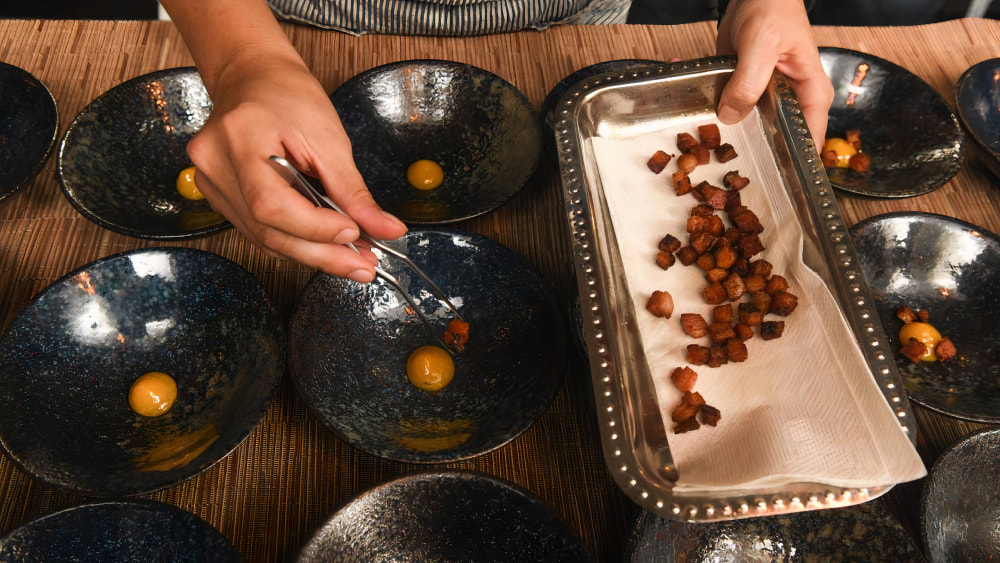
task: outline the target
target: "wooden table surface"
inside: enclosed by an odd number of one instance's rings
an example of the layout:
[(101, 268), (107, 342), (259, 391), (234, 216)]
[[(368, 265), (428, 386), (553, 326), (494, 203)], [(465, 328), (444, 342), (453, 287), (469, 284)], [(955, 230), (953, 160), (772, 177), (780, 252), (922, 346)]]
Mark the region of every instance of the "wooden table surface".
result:
[[(231, 455), (192, 480), (144, 497), (171, 503), (200, 516), (225, 534), (248, 561), (289, 560), (318, 525), (355, 494), (393, 477), (430, 468), (386, 461), (362, 452), (337, 439), (311, 416), (286, 377), (263, 421)], [(715, 24), (707, 22), (673, 27), (641, 26), (559, 27), (544, 31), (459, 39), (376, 36), (355, 37), (298, 26), (286, 25), (288, 35), (328, 91), (361, 71), (392, 61), (420, 58), (440, 58), (470, 63), (500, 75), (518, 87), (537, 108), (557, 82), (576, 69), (602, 61), (625, 58), (658, 59), (699, 57), (714, 54)], [(109, 232), (79, 215), (63, 196), (54, 176), (54, 158), (50, 158), (42, 172), (28, 185), (0, 204), (0, 322), (4, 328), (34, 295), (72, 269), (113, 253), (151, 246), (190, 246), (224, 255), (251, 271), (262, 283), (286, 316), (314, 271), (295, 263), (267, 258), (233, 229), (192, 241), (169, 243), (146, 241)], [(603, 463), (586, 366), (575, 360), (552, 406), (534, 425), (508, 445), (468, 461), (432, 467), (474, 469), (510, 480), (536, 493), (563, 518), (600, 560), (614, 560), (621, 551), (638, 509), (617, 489)], [(170, 22), (52, 21), (0, 20), (0, 60), (31, 72), (48, 86), (60, 106), (61, 133), (76, 114), (95, 97), (124, 80), (155, 70), (191, 64), (190, 55)], [(1000, 20), (965, 19), (927, 26), (904, 28), (815, 28), (818, 44), (860, 50), (888, 59), (916, 73), (954, 105), (954, 85), (963, 71), (979, 61), (1000, 56)], [(461, 223), (456, 227), (491, 237), (526, 258), (567, 304), (576, 290), (556, 167), (545, 161), (529, 182), (509, 203), (484, 216)], [(931, 194), (902, 200), (866, 199), (837, 194), (848, 225), (881, 212), (912, 210), (942, 213), (1000, 233), (1000, 181), (988, 174), (974, 152), (968, 150), (963, 168), (951, 182)], [(38, 516), (91, 500), (37, 483), (14, 467), (6, 457), (0, 459), (0, 532), (6, 532)], [(918, 449), (928, 467), (958, 438), (985, 425), (958, 421), (912, 405), (919, 424)], [(893, 512), (912, 533), (918, 534), (920, 481), (895, 487), (885, 498)]]

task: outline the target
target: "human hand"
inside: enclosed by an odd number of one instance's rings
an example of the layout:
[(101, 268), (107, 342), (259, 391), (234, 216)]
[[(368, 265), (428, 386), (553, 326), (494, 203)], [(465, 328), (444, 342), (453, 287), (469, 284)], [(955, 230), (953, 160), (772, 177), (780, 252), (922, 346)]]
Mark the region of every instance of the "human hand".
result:
[(738, 62), (731, 78), (721, 94), (717, 115), (723, 123), (735, 123), (747, 115), (758, 102), (775, 68), (789, 78), (802, 108), (803, 115), (818, 150), (822, 147), (825, 139), (829, 109), (834, 97), (833, 88), (822, 66), (803, 1), (799, 0), (731, 0), (719, 27), (717, 45), (718, 54), (738, 54)]
[[(407, 232), (404, 223), (382, 211), (372, 199), (354, 162), (350, 142), (326, 92), (297, 55), (281, 51), (245, 53), (230, 62), (212, 83), (213, 113), (203, 129), (189, 142), (188, 153), (197, 168), (196, 183), (214, 209), (227, 217), (246, 237), (272, 257), (286, 257), (331, 274), (361, 282), (374, 280), (376, 257), (361, 244), (362, 256), (344, 245), (359, 239), (359, 227), (376, 239), (396, 239)], [(350, 217), (331, 210), (316, 207), (285, 182), (267, 161), (270, 155), (282, 156), (304, 172), (320, 179), (328, 194)]]

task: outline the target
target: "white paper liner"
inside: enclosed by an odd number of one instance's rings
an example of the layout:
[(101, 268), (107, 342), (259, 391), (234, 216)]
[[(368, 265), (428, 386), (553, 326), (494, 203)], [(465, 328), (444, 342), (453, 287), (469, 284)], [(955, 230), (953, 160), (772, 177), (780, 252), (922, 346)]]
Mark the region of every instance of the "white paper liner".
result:
[[(741, 192), (742, 202), (757, 214), (766, 230), (760, 235), (766, 250), (758, 256), (772, 263), (776, 274), (784, 275), (798, 300), (797, 309), (787, 318), (768, 315), (767, 320), (785, 320), (784, 337), (766, 342), (757, 335), (747, 342), (749, 360), (720, 367), (690, 366), (699, 374), (695, 390), (722, 413), (719, 425), (674, 435), (671, 413), (682, 395), (668, 377), (676, 367), (687, 365), (687, 344), (709, 345), (709, 338), (693, 339), (681, 330), (680, 313), (699, 313), (711, 324), (713, 306), (706, 304), (701, 292), (707, 283), (700, 268), (677, 263), (665, 272), (654, 263), (658, 241), (669, 232), (687, 245), (686, 219), (697, 202), (692, 195), (676, 196), (671, 179), (677, 159), (657, 176), (645, 164), (657, 149), (677, 156), (676, 133), (687, 132), (697, 137), (697, 126), (711, 121), (675, 122), (665, 130), (626, 139), (593, 138), (592, 145), (616, 234), (644, 348), (679, 476), (675, 491), (693, 492), (772, 487), (791, 483), (812, 482), (851, 488), (886, 486), (923, 477), (927, 471), (881, 393), (849, 327), (828, 287), (802, 260), (802, 231), (768, 146), (760, 117), (755, 113), (736, 126), (719, 125), (723, 142), (731, 143), (741, 156), (727, 163), (699, 166), (690, 174), (693, 186), (704, 179), (721, 188), (723, 175), (733, 169), (750, 178), (750, 185)], [(653, 290), (670, 291), (676, 308), (670, 320), (653, 316), (644, 307)], [(728, 223), (726, 212), (718, 213)]]

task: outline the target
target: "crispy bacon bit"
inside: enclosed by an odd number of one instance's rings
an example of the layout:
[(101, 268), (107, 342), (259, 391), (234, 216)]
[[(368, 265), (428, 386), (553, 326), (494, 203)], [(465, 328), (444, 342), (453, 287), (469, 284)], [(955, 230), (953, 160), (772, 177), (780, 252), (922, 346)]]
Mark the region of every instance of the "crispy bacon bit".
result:
[(748, 208), (742, 206), (729, 210), (730, 219), (734, 226), (740, 231), (744, 233), (761, 233), (764, 229), (757, 215)]
[(764, 278), (758, 274), (750, 274), (743, 276), (744, 282), (747, 286), (747, 290), (752, 293), (759, 291), (763, 291), (766, 285), (766, 282)]
[(857, 150), (861, 150), (860, 134), (860, 130), (856, 129), (853, 129), (845, 131), (845, 140), (850, 144)]
[(771, 340), (779, 338), (782, 336), (784, 328), (784, 321), (765, 321), (761, 324), (760, 333), (762, 340)]
[(714, 244), (716, 237), (708, 233), (698, 233), (691, 236), (689, 243), (692, 248), (696, 251), (699, 256), (707, 252)]
[(748, 353), (746, 345), (739, 338), (735, 337), (726, 342), (728, 357), (730, 361), (737, 362), (744, 362), (748, 357)]
[(780, 275), (773, 275), (768, 280), (764, 291), (769, 294), (773, 295), (779, 291), (787, 291), (789, 288), (786, 278)]
[(720, 283), (730, 274), (729, 270), (723, 268), (717, 267), (713, 268), (706, 273), (706, 279), (709, 283), (720, 282)]
[(692, 368), (686, 367), (677, 367), (671, 375), (671, 380), (678, 389), (682, 391), (692, 391), (696, 382), (698, 375)]
[(751, 257), (762, 252), (765, 248), (757, 234), (747, 232), (741, 234), (737, 245), (745, 257)]
[(733, 170), (726, 173), (723, 178), (723, 182), (726, 187), (732, 190), (741, 190), (749, 184), (749, 178), (747, 177), (741, 176), (737, 170)]
[(734, 332), (736, 333), (736, 337), (740, 340), (745, 341), (750, 339), (755, 335), (751, 327), (743, 323), (737, 323), (734, 327)]
[(917, 315), (912, 309), (907, 306), (903, 306), (897, 309), (896, 316), (906, 324), (917, 321)]
[(837, 152), (833, 150), (829, 150), (821, 152), (821, 161), (825, 168), (833, 168), (837, 167), (839, 158)]
[(717, 210), (724, 210), (728, 201), (728, 192), (722, 188), (707, 183), (702, 188), (701, 192), (707, 204)]
[(686, 231), (690, 234), (695, 234), (704, 232), (708, 229), (709, 221), (707, 216), (690, 216), (686, 221)]
[(908, 343), (905, 344), (902, 349), (902, 353), (913, 362), (920, 362), (922, 357), (927, 351), (927, 346), (922, 342), (914, 338), (911, 338)]
[(691, 151), (691, 154), (695, 155), (696, 158), (699, 165), (706, 165), (710, 163), (711, 155), (711, 150), (704, 146), (700, 144), (694, 146)]
[(672, 180), (676, 195), (683, 196), (691, 191), (691, 184), (689, 174), (679, 170), (672, 174)]
[(772, 296), (763, 291), (758, 290), (758, 291), (751, 292), (750, 297), (751, 297), (751, 301), (758, 310), (762, 313), (768, 313), (770, 309), (772, 300)]
[(670, 318), (674, 309), (674, 304), (671, 294), (665, 291), (654, 290), (647, 303), (646, 307), (649, 312), (658, 317)]
[(722, 283), (722, 284), (730, 301), (737, 301), (746, 293), (746, 286), (741, 277), (735, 273), (731, 273)]
[(681, 248), (682, 244), (680, 240), (669, 233), (662, 238), (658, 244), (658, 250), (662, 252), (671, 253), (675, 253)]
[(935, 354), (939, 361), (947, 361), (952, 359), (957, 354), (957, 350), (949, 337), (942, 337), (935, 348)]
[(700, 409), (698, 417), (701, 419), (701, 423), (715, 428), (721, 418), (721, 412), (716, 408), (706, 404)]
[(447, 346), (456, 352), (462, 352), (469, 337), (470, 324), (458, 319), (453, 319), (450, 323), (445, 332), (442, 339)]
[(922, 322), (927, 323), (929, 320), (929, 311), (925, 310), (921, 309), (923, 310), (918, 310), (916, 313), (917, 318)]
[(679, 171), (685, 174), (689, 174), (697, 167), (698, 163), (697, 157), (692, 154), (683, 154), (677, 158), (678, 171)]
[(759, 326), (762, 324), (764, 314), (758, 310), (753, 303), (744, 302), (738, 304), (737, 317), (739, 322), (749, 326)]
[(698, 126), (698, 132), (700, 144), (710, 150), (713, 150), (721, 145), (721, 135), (718, 126), (714, 124), (709, 124)]
[(731, 268), (735, 263), (738, 257), (737, 253), (732, 247), (728, 240), (724, 238), (720, 238), (717, 243), (717, 248), (714, 254), (716, 266), (722, 268)]
[(658, 174), (665, 168), (673, 156), (661, 150), (657, 150), (650, 158), (647, 162), (647, 166), (653, 173)]
[(716, 237), (721, 237), (724, 233), (726, 228), (722, 218), (714, 214), (707, 217), (708, 225), (706, 231)]
[(858, 152), (851, 156), (848, 163), (849, 168), (855, 172), (860, 173), (864, 173), (870, 168), (871, 160), (871, 156), (862, 152)]
[(732, 145), (728, 143), (725, 143), (716, 148), (715, 152), (717, 159), (721, 164), (735, 159), (738, 155)]
[(725, 302), (727, 297), (726, 291), (720, 282), (713, 282), (703, 290), (704, 300), (711, 305), (717, 305)]
[(725, 343), (730, 339), (735, 338), (735, 332), (730, 324), (726, 322), (714, 322), (708, 326), (708, 330), (712, 342), (717, 343)]
[(660, 269), (666, 270), (673, 266), (676, 261), (675, 255), (665, 252), (661, 251), (658, 252), (656, 257), (655, 262)]
[(690, 133), (683, 132), (677, 134), (677, 147), (680, 152), (686, 154), (690, 153), (693, 148), (699, 143)]
[(726, 323), (731, 323), (734, 318), (734, 314), (732, 304), (727, 303), (727, 304), (720, 305), (713, 308), (713, 318), (715, 322)]
[(683, 265), (688, 266), (694, 263), (698, 256), (698, 252), (694, 248), (690, 246), (685, 246), (680, 249), (677, 253), (677, 257)]
[(696, 262), (695, 262), (698, 267), (707, 272), (715, 268), (715, 260), (714, 256), (710, 253), (706, 252), (697, 258)]
[(696, 365), (704, 365), (708, 363), (710, 355), (710, 352), (708, 348), (697, 344), (691, 344), (687, 346), (687, 362)]
[(683, 313), (681, 316), (681, 322), (682, 328), (685, 333), (693, 338), (701, 338), (707, 334), (708, 327), (708, 323), (700, 314), (692, 313)]
[(682, 397), (681, 403), (675, 408), (672, 414), (672, 418), (674, 422), (682, 422), (694, 417), (705, 403), (704, 399), (698, 392), (688, 391), (684, 391)]
[(760, 259), (750, 263), (750, 273), (759, 275), (766, 279), (771, 277), (773, 266), (766, 260)]
[(739, 191), (735, 190), (731, 190), (727, 192), (727, 201), (725, 209), (727, 212), (731, 212), (731, 210), (738, 208), (742, 206), (741, 196)]
[(692, 208), (689, 215), (693, 217), (697, 216), (700, 217), (705, 217), (714, 216), (715, 210), (708, 205), (703, 203), (697, 205)]
[(709, 354), (708, 367), (719, 367), (728, 363), (728, 355), (726, 345), (719, 343), (713, 343), (709, 348)]
[(692, 417), (682, 422), (677, 424), (674, 428), (674, 433), (677, 434), (685, 433), (691, 431), (696, 430), (701, 427), (696, 418)]
[(770, 305), (768, 311), (781, 316), (788, 316), (794, 311), (797, 306), (797, 296), (785, 291), (778, 291), (772, 295)]

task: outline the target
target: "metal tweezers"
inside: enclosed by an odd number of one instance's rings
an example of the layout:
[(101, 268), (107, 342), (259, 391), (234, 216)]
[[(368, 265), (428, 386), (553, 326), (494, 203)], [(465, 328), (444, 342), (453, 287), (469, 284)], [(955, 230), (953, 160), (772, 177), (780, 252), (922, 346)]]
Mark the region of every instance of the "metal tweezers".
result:
[[(273, 166), (286, 181), (316, 206), (332, 209), (347, 216), (341, 208), (316, 188), (286, 159), (276, 156), (270, 156)], [(464, 321), (457, 309), (438, 286), (431, 281), (410, 258), (403, 253), (392, 248), (360, 230), (359, 239), (387, 254), (395, 257), (400, 260), (415, 274), (426, 283), (431, 292), (447, 306), (457, 319)], [(420, 308), (415, 300), (403, 287), (396, 277), (377, 266), (375, 268), (376, 276), (387, 282), (401, 294), (445, 350), (452, 351), (443, 342), (440, 335), (424, 312)], [(353, 243), (346, 244), (357, 253), (362, 254)]]

